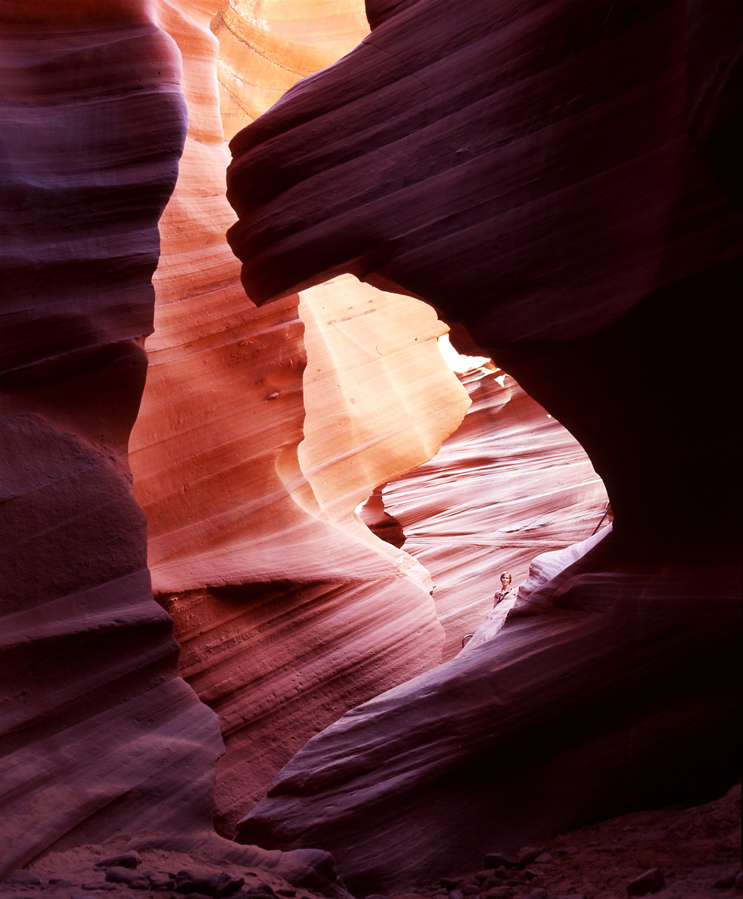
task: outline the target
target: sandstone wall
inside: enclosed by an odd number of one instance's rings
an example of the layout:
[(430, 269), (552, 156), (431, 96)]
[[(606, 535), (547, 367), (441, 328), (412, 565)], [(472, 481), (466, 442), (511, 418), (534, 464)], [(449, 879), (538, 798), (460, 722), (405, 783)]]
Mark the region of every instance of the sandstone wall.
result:
[(435, 585), (433, 594), (438, 618), (447, 633), (443, 659), (449, 659), (461, 650), (463, 639), (477, 629), (493, 611), (493, 593), (500, 588), (500, 572), (511, 571), (513, 589), (525, 581), (533, 557), (581, 542), (608, 521), (606, 491), (579, 443), (508, 375), (492, 366), (472, 369), (459, 375), (473, 402), (460, 428), (448, 438), (434, 458), (384, 486), (381, 494), (385, 512), (398, 522), (405, 536), (404, 548), (428, 569)]
[(217, 720), (177, 675), (177, 649), (170, 620), (153, 600), (146, 562), (146, 522), (132, 494), (127, 455), (128, 434), (137, 412), (147, 367), (142, 340), (151, 331), (154, 296), (151, 279), (160, 252), (157, 221), (175, 183), (187, 119), (180, 89), (180, 59), (174, 43), (149, 19), (145, 3), (59, 4), (3, 4), (0, 70), (2, 105), (3, 237), (0, 262), (3, 272), (1, 432), (2, 682), (2, 869), (4, 873), (47, 851), (145, 826), (157, 831), (178, 827), (186, 835), (208, 828), (211, 811), (213, 768), (222, 749)]
[[(230, 836), (246, 802), (259, 800), (276, 771), (317, 731), (360, 702), (440, 661), (443, 633), (436, 617), (428, 574), (409, 557), (371, 535), (353, 511), (379, 483), (429, 458), (461, 419), (470, 401), (437, 350), (436, 338), (446, 330), (431, 309), (416, 301), (399, 304), (379, 291), (348, 278), (259, 309), (244, 295), (237, 262), (223, 236), (235, 218), (223, 194), (227, 155), (223, 132), (239, 116), (244, 120), (296, 78), (340, 51), (328, 21), (318, 37), (305, 29), (305, 13), (290, 4), (277, 4), (267, 19), (246, 5), (161, 4), (157, 20), (177, 41), (184, 60), (184, 90), (190, 122), (176, 190), (161, 220), (162, 252), (156, 276), (155, 334), (148, 340), (148, 380), (130, 448), (135, 493), (149, 521), (149, 564), (156, 596), (175, 621), (182, 674), (220, 718), (227, 751), (217, 767), (217, 827)], [(238, 90), (227, 75), (239, 71), (250, 87), (250, 103), (243, 102), (248, 86)], [(348, 29), (348, 14), (329, 18)], [(236, 95), (220, 110), (228, 86)], [(256, 47), (265, 40), (267, 58)]]
[(464, 10), (444, 0), (393, 3), (369, 2), (372, 33), (343, 61), (294, 87), (279, 104), (233, 139), (227, 193), (239, 217), (228, 238), (243, 262), (243, 281), (255, 300), (265, 302), (347, 271), (383, 289), (424, 298), (479, 347), (578, 439), (607, 488), (614, 514), (613, 529), (595, 543), (536, 560), (524, 599), (461, 656), (351, 712), (311, 741), (276, 778), (266, 799), (240, 823), (240, 838), (285, 847), (314, 842), (335, 852), (345, 876), (357, 891), (388, 892), (414, 880), (477, 864), (484, 851), (629, 808), (714, 794), (735, 779), (740, 749), (738, 680), (730, 636), (740, 621), (737, 494), (737, 443), (730, 434), (736, 304), (743, 270), (743, 221), (733, 155), (740, 152), (742, 23), (731, 2), (614, 4), (599, 2), (474, 2)]

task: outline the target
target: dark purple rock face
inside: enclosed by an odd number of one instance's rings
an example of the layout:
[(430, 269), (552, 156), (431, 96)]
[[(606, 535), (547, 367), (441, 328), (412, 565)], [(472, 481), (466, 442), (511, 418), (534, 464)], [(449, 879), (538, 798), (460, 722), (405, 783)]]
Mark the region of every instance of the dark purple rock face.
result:
[[(743, 274), (743, 218), (739, 204), (741, 20), (733, 2), (474, 2), (463, 7), (443, 0), (367, 3), (373, 33), (340, 63), (296, 85), (273, 109), (234, 138), (227, 193), (241, 220), (228, 232), (250, 294), (261, 302), (345, 270), (384, 288), (421, 297), (460, 327), (580, 440), (606, 484), (615, 514), (613, 534), (536, 585), (498, 637), (425, 677), (362, 707), (311, 741), (278, 776), (266, 800), (240, 824), (242, 837), (286, 847), (314, 842), (333, 851), (354, 889), (385, 891), (436, 868), (447, 846), (446, 866), (472, 864), (496, 834), (525, 842), (606, 812), (719, 789), (708, 772), (735, 769), (739, 696), (727, 632), (737, 627), (738, 446), (729, 426), (735, 380), (733, 336)], [(596, 645), (595, 660), (582, 668), (577, 647), (584, 639)], [(553, 656), (571, 632), (578, 639), (570, 661)]]

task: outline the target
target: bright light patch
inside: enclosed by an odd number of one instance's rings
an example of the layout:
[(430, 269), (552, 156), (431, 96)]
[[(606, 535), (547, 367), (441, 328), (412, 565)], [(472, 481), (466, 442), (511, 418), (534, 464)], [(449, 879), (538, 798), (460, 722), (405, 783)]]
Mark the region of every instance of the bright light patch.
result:
[(448, 335), (444, 335), (438, 338), (438, 345), (443, 357), (447, 364), (454, 372), (463, 373), (480, 368), (492, 361), (487, 357), (478, 357), (463, 355), (458, 353), (451, 344)]

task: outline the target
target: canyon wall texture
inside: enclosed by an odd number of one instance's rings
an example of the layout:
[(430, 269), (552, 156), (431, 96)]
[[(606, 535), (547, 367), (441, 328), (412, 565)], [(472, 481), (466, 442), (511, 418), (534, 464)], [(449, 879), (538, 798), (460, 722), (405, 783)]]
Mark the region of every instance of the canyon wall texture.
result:
[[(6, 842), (5, 867), (21, 864), (42, 852), (143, 827), (204, 841), (212, 826), (214, 769), (221, 754), (216, 801), (218, 822), (229, 833), (248, 796), (258, 799), (276, 770), (318, 729), (358, 703), (439, 661), (442, 639), (426, 570), (367, 531), (353, 512), (375, 485), (429, 457), (460, 421), (470, 401), (437, 352), (436, 338), (447, 329), (417, 300), (403, 305), (355, 281), (301, 297), (308, 331), (298, 315), (299, 295), (261, 311), (246, 298), (224, 233), (235, 219), (224, 197), (225, 146), (217, 74), (227, 61), (215, 36), (228, 11), (219, 4), (120, 2), (103, 8), (80, 1), (63, 13), (55, 4), (4, 4), (4, 201), (3, 580)], [(361, 37), (359, 6), (336, 14), (339, 37), (322, 14), (325, 49), (307, 41), (304, 12), (295, 25), (297, 70), (286, 74), (287, 37), (277, 42), (275, 98), (297, 77), (330, 60)], [(283, 31), (280, 3), (270, 23), (262, 17), (242, 20), (265, 35)], [(397, 391), (399, 402), (374, 411), (378, 385)], [(324, 386), (342, 370), (345, 381), (332, 403)], [(315, 403), (314, 427), (304, 427), (306, 405)], [(177, 673), (183, 674), (219, 717), (202, 704)], [(308, 868), (288, 855), (284, 868)]]
[[(172, 617), (181, 649), (180, 672), (219, 717), (226, 747), (217, 772), (216, 821), (220, 832), (231, 836), (246, 803), (260, 799), (274, 774), (309, 738), (348, 709), (440, 662), (443, 633), (431, 597), (431, 578), (414, 560), (370, 534), (353, 512), (377, 484), (428, 459), (461, 420), (470, 400), (438, 352), (436, 340), (446, 329), (430, 308), (413, 299), (402, 303), (349, 278), (260, 309), (247, 299), (239, 281), (239, 266), (223, 235), (235, 219), (223, 193), (228, 159), (219, 104), (219, 62), (237, 39), (230, 30), (227, 51), (220, 47), (227, 7), (182, 4), (161, 7), (159, 22), (177, 41), (184, 60), (184, 90), (190, 122), (176, 190), (161, 220), (162, 250), (156, 277), (155, 334), (148, 340), (149, 376), (129, 449), (136, 493), (149, 525), (149, 562), (155, 595)], [(281, 27), (241, 12), (234, 24), (248, 30), (240, 39), (251, 44)], [(292, 53), (299, 68), (319, 62), (298, 45)], [(396, 401), (379, 403), (379, 394), (394, 390)]]
[(578, 438), (607, 487), (614, 514), (613, 528), (581, 548), (536, 561), (532, 581), (497, 632), (445, 665), (358, 708), (312, 740), (276, 778), (266, 799), (240, 823), (240, 839), (287, 847), (312, 843), (331, 850), (353, 890), (380, 891), (477, 863), (484, 851), (623, 809), (708, 795), (733, 780), (738, 769), (740, 696), (734, 646), (740, 626), (737, 499), (730, 501), (739, 450), (728, 429), (733, 371), (733, 311), (743, 268), (743, 226), (732, 154), (740, 151), (741, 24), (732, 4), (554, 2), (469, 4), (465, 13), (444, 0), (368, 4), (372, 34), (344, 60), (296, 86), (269, 112), (234, 138), (227, 193), (241, 220), (229, 233), (251, 296), (263, 302), (345, 271), (384, 289), (424, 298), (461, 329)]
[[(329, 62), (363, 36), (358, 4), (307, 9), (296, 4), (187, 6), (161, 8), (159, 23), (176, 39), (185, 61), (183, 82), (190, 123), (175, 193), (161, 220), (162, 254), (156, 277), (155, 334), (146, 342), (150, 364), (147, 385), (129, 449), (136, 493), (149, 523), (149, 560), (156, 596), (174, 619), (182, 674), (219, 717), (227, 749), (216, 774), (216, 821), (221, 833), (231, 835), (246, 806), (261, 799), (273, 775), (318, 731), (352, 707), (440, 662), (443, 649), (442, 612), (430, 598), (434, 583), (426, 567), (371, 534), (354, 512), (378, 485), (427, 461), (460, 423), (471, 401), (440, 355), (436, 340), (447, 330), (430, 307), (343, 276), (258, 309), (243, 295), (238, 264), (223, 236), (235, 218), (224, 196), (224, 171), (228, 160), (222, 136), (277, 98), (297, 76)], [(569, 487), (555, 520), (575, 515), (573, 488), (591, 468), (581, 453), (579, 475), (561, 473)], [(522, 431), (538, 444), (542, 467), (549, 449), (525, 420)], [(431, 497), (431, 485), (423, 476), (414, 492)], [(467, 624), (486, 615), (482, 602), (476, 603)], [(467, 587), (445, 600), (452, 611)], [(566, 544), (555, 528), (549, 549)], [(524, 509), (511, 509), (511, 521), (524, 522)], [(441, 548), (442, 570), (457, 579)], [(485, 416), (489, 399), (477, 404)]]
[(146, 370), (143, 338), (151, 331), (154, 296), (151, 280), (159, 252), (157, 221), (175, 183), (186, 123), (180, 87), (180, 58), (172, 41), (149, 19), (145, 3), (68, 4), (62, 13), (57, 3), (3, 4), (0, 74), (4, 87), (2, 115), (3, 241), (1, 504), (3, 691), (2, 863), (4, 873), (45, 851), (105, 837), (125, 829), (180, 830), (185, 837), (210, 827), (213, 769), (222, 747), (217, 721), (177, 674), (177, 648), (169, 618), (153, 600), (146, 562), (146, 522), (132, 494), (126, 455), (128, 434), (137, 412)]
[[(730, 497), (738, 455), (728, 434), (734, 334), (730, 309), (740, 290), (740, 45), (734, 5), (660, 0), (646, 4), (474, 2), (464, 11), (443, 0), (367, 2), (370, 36), (360, 0), (155, 0), (0, 2), (3, 283), (1, 416), (3, 873), (50, 851), (146, 828), (169, 846), (273, 867), (287, 877), (341, 895), (323, 850), (332, 850), (354, 890), (386, 889), (479, 861), (483, 851), (637, 805), (705, 796), (727, 785), (737, 770), (734, 646), (739, 617), (733, 561), (738, 503)], [(482, 347), (500, 366), (454, 377), (436, 346), (446, 329), (471, 353)], [(488, 613), (501, 567), (526, 580), (512, 609)], [(616, 526), (582, 543), (603, 516), (606, 499), (592, 465), (609, 486)], [(211, 828), (229, 836), (284, 764), (266, 799), (238, 825), (240, 839), (268, 849), (227, 844)], [(226, 137), (234, 139), (228, 203), (225, 195)], [(558, 420), (589, 450), (589, 463)], [(464, 631), (476, 636), (455, 659)]]

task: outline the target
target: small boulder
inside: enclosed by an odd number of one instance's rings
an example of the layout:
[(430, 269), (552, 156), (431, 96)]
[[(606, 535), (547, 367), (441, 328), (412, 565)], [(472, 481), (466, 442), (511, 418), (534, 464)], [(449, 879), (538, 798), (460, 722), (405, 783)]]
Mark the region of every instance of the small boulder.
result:
[(517, 865), (523, 867), (528, 865), (544, 852), (544, 848), (532, 847), (523, 847), (519, 852), (517, 858)]
[(94, 867), (99, 868), (108, 868), (113, 867), (134, 869), (138, 867), (141, 862), (141, 857), (139, 853), (135, 851), (124, 853), (106, 858), (95, 863)]
[[(182, 894), (192, 896), (200, 894), (217, 899), (225, 899), (240, 890), (244, 884), (244, 877), (234, 877), (227, 873), (197, 875), (189, 871), (183, 870), (174, 875), (174, 890)], [(247, 891), (248, 895), (256, 897), (264, 896), (268, 899), (275, 899), (275, 894), (269, 885), (256, 886)]]
[[(241, 889), (245, 882), (243, 877), (235, 877), (225, 872), (221, 872), (217, 879), (217, 894), (218, 899), (223, 899), (232, 895)], [(294, 891), (289, 891), (291, 896), (295, 895)], [(271, 894), (276, 895), (270, 887)]]
[(642, 896), (656, 893), (665, 887), (666, 883), (663, 873), (657, 868), (652, 868), (628, 883), (626, 888), (628, 896)]
[(499, 852), (492, 852), (494, 853), (489, 853), (485, 856), (484, 865), (485, 868), (497, 868), (502, 866), (507, 867), (513, 867), (517, 865), (517, 859), (507, 854)]
[(37, 875), (24, 869), (18, 869), (11, 872), (6, 879), (6, 882), (14, 884), (23, 885), (36, 886), (42, 884), (42, 879)]
[(181, 870), (175, 874), (174, 878), (175, 882), (174, 888), (176, 892), (186, 895), (197, 894), (202, 894), (212, 898), (217, 896), (217, 875), (198, 875), (186, 870)]
[(542, 870), (535, 868), (531, 867), (524, 870), (522, 876), (525, 881), (530, 881), (544, 875)]
[(144, 877), (134, 869), (127, 867), (113, 866), (107, 868), (105, 877), (107, 882), (115, 884), (118, 883), (129, 885), (138, 880), (145, 880), (149, 889), (149, 879)]

